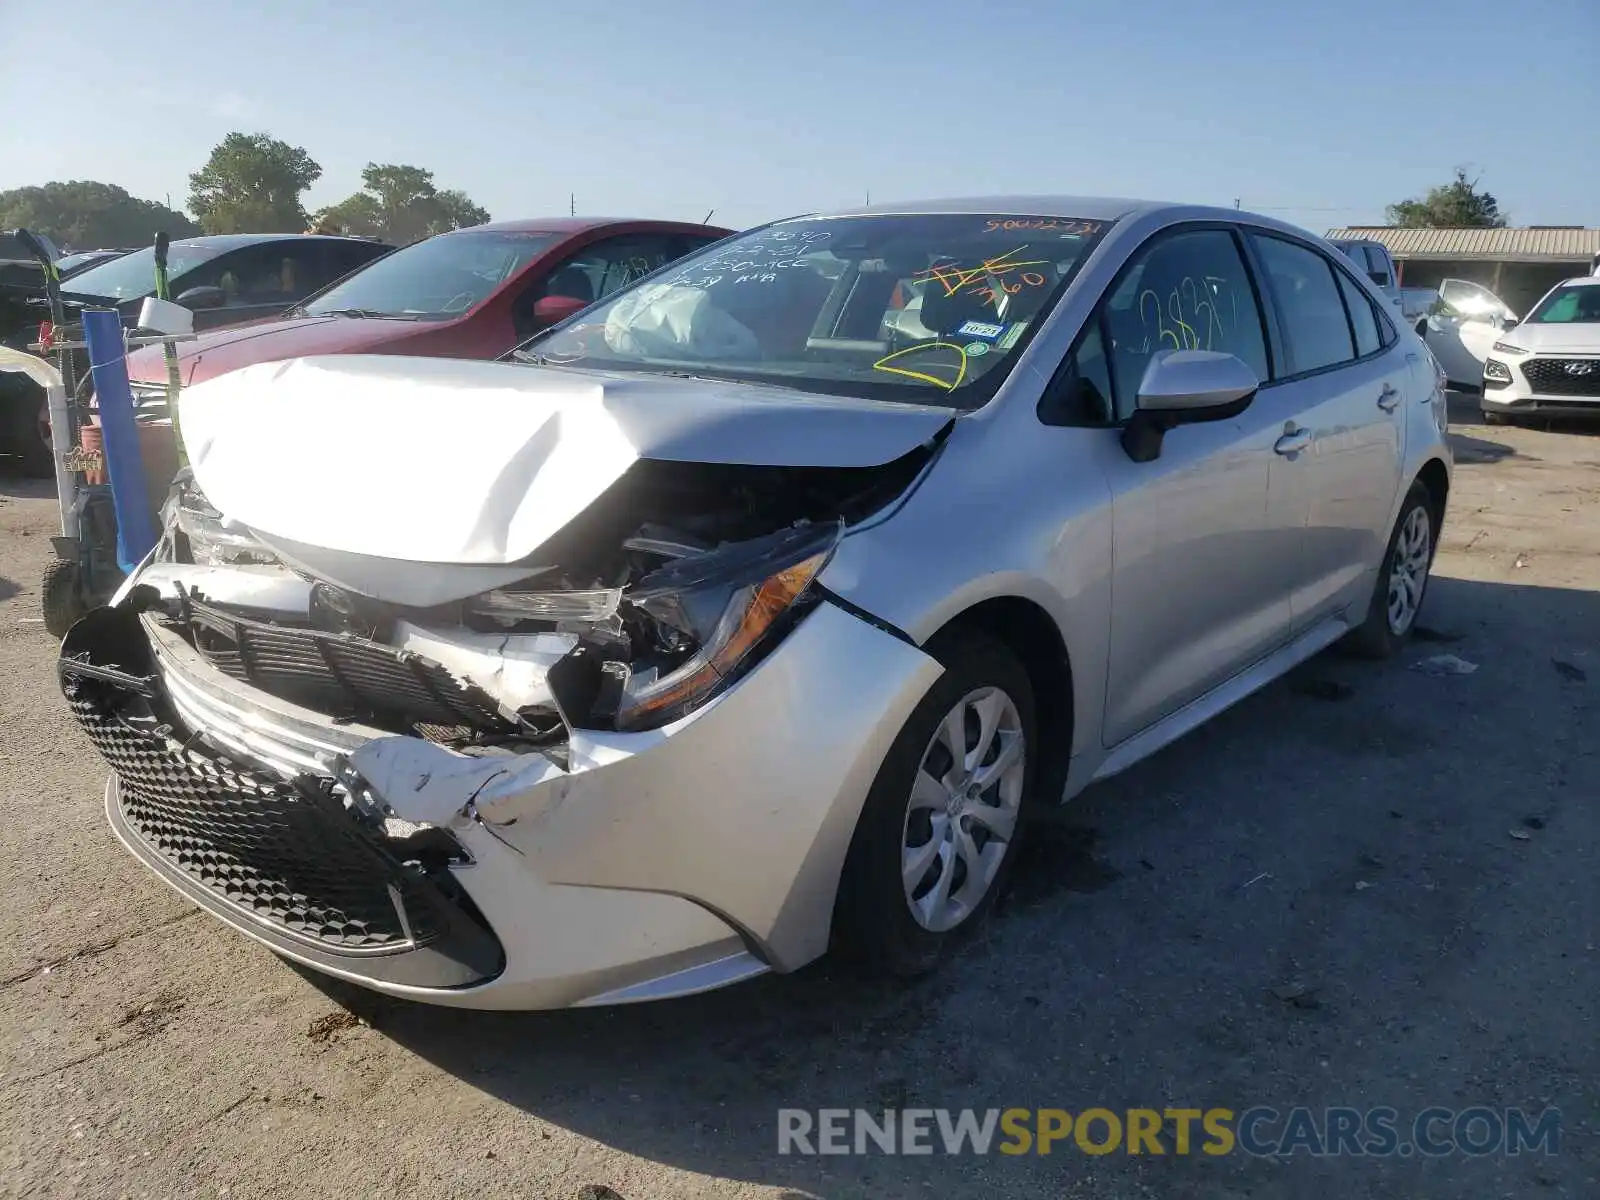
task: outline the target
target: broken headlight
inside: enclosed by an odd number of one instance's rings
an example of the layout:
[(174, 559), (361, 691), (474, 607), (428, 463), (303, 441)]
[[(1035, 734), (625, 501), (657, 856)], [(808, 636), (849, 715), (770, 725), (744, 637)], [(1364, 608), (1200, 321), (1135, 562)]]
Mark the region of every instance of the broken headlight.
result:
[(161, 519), (164, 532), (176, 543), (180, 537), (187, 548), (187, 561), (208, 566), (260, 564), (273, 564), (277, 559), (245, 527), (221, 515), (190, 480), (181, 475), (170, 491), (162, 508)]
[(644, 577), (628, 594), (629, 603), (650, 619), (669, 657), (665, 666), (633, 666), (622, 686), (616, 713), (617, 729), (636, 730), (657, 727), (685, 714), (718, 693), (794, 624), (816, 599), (810, 585), (829, 560), (842, 532), (842, 524), (801, 526), (675, 562)]

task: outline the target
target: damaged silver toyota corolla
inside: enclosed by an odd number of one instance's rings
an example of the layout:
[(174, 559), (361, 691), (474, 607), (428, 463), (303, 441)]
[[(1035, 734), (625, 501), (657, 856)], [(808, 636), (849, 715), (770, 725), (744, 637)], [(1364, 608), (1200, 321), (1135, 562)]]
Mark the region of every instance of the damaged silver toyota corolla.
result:
[(991, 906), (1015, 857), (1030, 796), (1064, 797), (1131, 764), (1344, 634), (1373, 652), (1393, 651), (1417, 618), (1450, 480), (1441, 391), (1419, 345), (1324, 242), (1249, 214), (1124, 202), (1035, 199), (946, 203), (777, 222), (680, 261), (537, 337), (505, 364), (363, 356), (251, 366), (187, 390), (180, 415), (191, 462), (166, 503), (160, 544), (113, 600), (69, 631), (59, 669), (75, 715), (113, 768), (106, 808), (120, 839), (157, 874), (200, 906), (292, 960), (396, 996), (485, 1009), (616, 1003), (692, 993), (812, 960), (833, 945), (902, 974), (926, 969)]

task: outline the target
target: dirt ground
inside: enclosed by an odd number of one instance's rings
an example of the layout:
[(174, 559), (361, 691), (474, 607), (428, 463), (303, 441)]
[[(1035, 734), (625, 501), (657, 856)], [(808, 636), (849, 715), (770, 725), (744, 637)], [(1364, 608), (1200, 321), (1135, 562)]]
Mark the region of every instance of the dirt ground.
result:
[[(1090, 790), (1035, 841), (1007, 906), (970, 950), (931, 979), (905, 989), (866, 984), (827, 964), (702, 998), (645, 1008), (486, 1016), (375, 1002), (353, 1014), (300, 974), (183, 903), (117, 846), (100, 809), (104, 769), (70, 720), (53, 678), (54, 647), (38, 621), (38, 580), (56, 517), (51, 496), (0, 471), (0, 980), (0, 1194), (38, 1196), (515, 1196), (539, 1198), (822, 1197), (1568, 1197), (1600, 1197), (1600, 756), (1600, 430), (1480, 428), (1467, 405), (1456, 414), (1457, 483), (1423, 623), (1433, 636), (1386, 666), (1323, 657), (1117, 780)], [(775, 1132), (779, 1107), (1249, 1107), (1257, 1105), (1562, 1108), (1560, 1153), (1430, 1159), (1087, 1156), (1069, 1148), (1047, 1157), (779, 1157)], [(1477, 665), (1473, 674), (1436, 677), (1407, 666), (1447, 652)]]

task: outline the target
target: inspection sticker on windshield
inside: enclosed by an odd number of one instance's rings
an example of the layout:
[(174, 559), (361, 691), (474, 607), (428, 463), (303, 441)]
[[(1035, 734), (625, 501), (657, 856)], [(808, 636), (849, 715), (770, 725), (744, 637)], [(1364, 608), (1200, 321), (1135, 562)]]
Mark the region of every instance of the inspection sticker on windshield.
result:
[(964, 353), (970, 357), (975, 357), (984, 355), (988, 353), (990, 348), (988, 344), (983, 342), (974, 342), (967, 344), (964, 348)]
[(1000, 324), (994, 324), (975, 321), (967, 321), (957, 330), (960, 334), (971, 337), (982, 338), (990, 340), (998, 339), (1003, 334), (1005, 327)]
[(1027, 322), (1019, 321), (1011, 324), (997, 344), (997, 349), (1003, 351), (1011, 349), (1020, 338), (1027, 326)]

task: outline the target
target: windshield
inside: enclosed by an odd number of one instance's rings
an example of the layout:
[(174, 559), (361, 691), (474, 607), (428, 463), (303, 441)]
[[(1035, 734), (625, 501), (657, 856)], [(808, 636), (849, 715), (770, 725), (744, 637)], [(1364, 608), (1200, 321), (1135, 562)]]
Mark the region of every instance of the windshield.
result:
[[(122, 300), (155, 294), (154, 249), (148, 247), (116, 258), (73, 276), (67, 291), (80, 294)], [(175, 281), (183, 274), (233, 247), (223, 245), (174, 242), (169, 245), (168, 260), (168, 279)]]
[(1544, 297), (1526, 319), (1526, 323), (1566, 324), (1571, 323), (1600, 323), (1600, 285), (1562, 285), (1555, 288)]
[(796, 219), (725, 240), (658, 273), (520, 348), (514, 357), (523, 362), (757, 381), (812, 391), (975, 408), (995, 392), (1029, 333), (1045, 316), (1105, 229), (1105, 223), (1053, 216), (938, 214)]
[(520, 272), (525, 265), (556, 241), (555, 234), (502, 231), (463, 231), (435, 236), (385, 255), (304, 303), (299, 310), (311, 316), (351, 310), (369, 315), (401, 317), (422, 320), (443, 320), (469, 313), (503, 282)]

